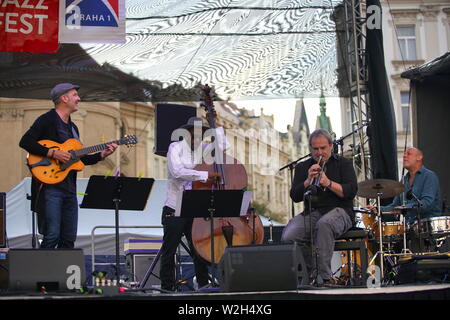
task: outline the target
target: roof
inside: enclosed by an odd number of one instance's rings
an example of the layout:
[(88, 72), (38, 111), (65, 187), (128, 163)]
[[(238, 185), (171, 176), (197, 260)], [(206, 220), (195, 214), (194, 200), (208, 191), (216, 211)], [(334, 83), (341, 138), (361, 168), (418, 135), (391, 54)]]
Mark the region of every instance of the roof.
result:
[(0, 53), (0, 60), (5, 57), (8, 62), (0, 63), (0, 97), (39, 99), (50, 99), (50, 89), (59, 82), (70, 82), (81, 86), (79, 93), (83, 101), (148, 101), (152, 99), (152, 94), (154, 90), (151, 85), (132, 75), (124, 72), (113, 66), (106, 63), (100, 65), (77, 44), (65, 44), (60, 46), (56, 54), (42, 53)]
[(450, 76), (450, 52), (448, 52), (443, 55), (437, 58), (432, 61), (417, 67), (415, 67), (404, 72), (401, 75), (402, 78), (406, 78), (412, 80), (423, 80), (430, 77), (437, 76)]

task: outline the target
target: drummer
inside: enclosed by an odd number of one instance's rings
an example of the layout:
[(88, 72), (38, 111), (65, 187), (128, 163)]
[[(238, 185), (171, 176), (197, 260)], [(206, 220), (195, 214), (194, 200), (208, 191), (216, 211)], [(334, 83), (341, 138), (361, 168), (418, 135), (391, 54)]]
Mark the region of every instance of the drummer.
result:
[[(432, 171), (426, 168), (423, 164), (424, 156), (422, 151), (417, 148), (411, 147), (404, 152), (403, 159), (403, 167), (407, 170), (407, 174), (403, 177), (402, 182), (404, 185), (404, 192), (394, 197), (393, 202), (386, 206), (381, 207), (381, 212), (398, 211), (403, 208), (409, 209), (406, 214), (406, 221), (411, 226), (418, 218), (418, 212), (421, 219), (435, 217), (441, 215), (441, 198), (439, 181), (437, 175)], [(416, 207), (421, 210), (412, 210)]]

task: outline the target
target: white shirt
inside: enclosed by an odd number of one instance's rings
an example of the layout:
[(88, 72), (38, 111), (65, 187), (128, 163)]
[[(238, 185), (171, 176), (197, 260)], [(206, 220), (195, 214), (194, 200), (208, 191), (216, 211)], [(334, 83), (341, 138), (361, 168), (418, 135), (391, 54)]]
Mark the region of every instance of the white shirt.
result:
[[(172, 142), (169, 146), (167, 157), (168, 175), (166, 199), (165, 205), (173, 209), (176, 209), (177, 197), (180, 191), (192, 189), (192, 181), (201, 181), (206, 182), (208, 178), (208, 171), (202, 171), (194, 170), (195, 166), (201, 163), (202, 157), (203, 147), (208, 146), (207, 144), (202, 144), (196, 151), (192, 151), (190, 146), (184, 140), (180, 141)], [(216, 138), (219, 143), (223, 141), (222, 145), (225, 147), (221, 150), (228, 148), (228, 144), (226, 142), (223, 127), (215, 128), (216, 132)]]

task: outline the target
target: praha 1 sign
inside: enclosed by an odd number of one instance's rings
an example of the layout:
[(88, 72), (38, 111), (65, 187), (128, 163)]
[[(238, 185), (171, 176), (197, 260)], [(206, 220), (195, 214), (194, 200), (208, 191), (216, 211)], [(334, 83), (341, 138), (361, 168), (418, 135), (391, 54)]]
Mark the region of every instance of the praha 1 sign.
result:
[(53, 53), (57, 51), (58, 45), (58, 16), (59, 0), (0, 0), (0, 52), (40, 52)]

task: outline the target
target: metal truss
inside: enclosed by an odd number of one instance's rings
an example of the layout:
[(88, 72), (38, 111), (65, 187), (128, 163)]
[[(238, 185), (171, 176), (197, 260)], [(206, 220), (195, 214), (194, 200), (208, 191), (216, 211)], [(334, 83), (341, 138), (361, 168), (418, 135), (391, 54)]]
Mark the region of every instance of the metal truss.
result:
[(359, 181), (367, 180), (372, 178), (370, 166), (370, 154), (369, 141), (365, 131), (366, 125), (370, 122), (369, 101), (367, 85), (368, 75), (368, 70), (365, 43), (366, 43), (366, 30), (365, 26), (366, 20), (366, 0), (343, 0), (345, 18), (345, 38), (344, 53), (347, 54), (347, 73), (349, 81), (349, 100), (351, 113), (352, 129), (353, 132), (358, 131), (353, 136), (353, 143), (352, 152), (354, 165), (357, 175)]

